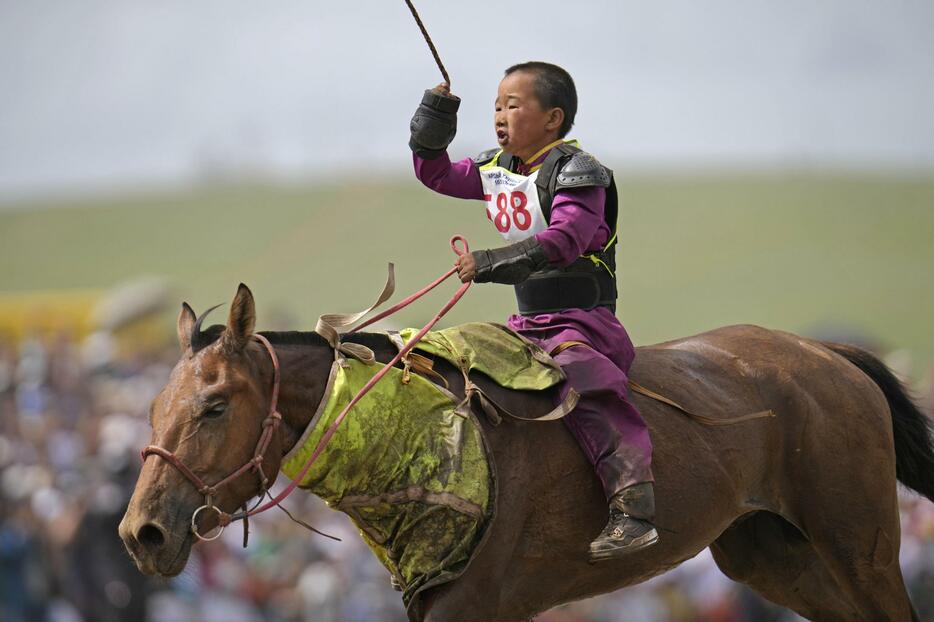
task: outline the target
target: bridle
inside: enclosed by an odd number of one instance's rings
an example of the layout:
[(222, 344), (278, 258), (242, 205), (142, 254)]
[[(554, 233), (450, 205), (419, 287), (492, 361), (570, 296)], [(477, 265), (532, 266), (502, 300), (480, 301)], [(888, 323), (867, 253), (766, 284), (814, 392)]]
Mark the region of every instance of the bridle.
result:
[[(262, 422), (263, 430), (251, 460), (215, 484), (209, 486), (173, 453), (156, 445), (148, 445), (140, 453), (144, 462), (151, 453), (160, 456), (183, 474), (205, 498), (205, 503), (196, 509), (191, 518), (191, 531), (199, 540), (208, 541), (218, 539), (227, 525), (236, 520), (243, 520), (244, 528), (243, 547), (247, 546), (249, 516), (261, 513), (277, 505), (295, 522), (321, 535), (336, 540), (340, 539), (322, 532), (292, 515), (281, 503), (297, 488), (353, 406), (384, 376), (389, 372), (466, 293), (472, 284), (468, 281), (462, 284), (455, 294), (415, 336), (363, 386), (336, 417), (324, 434), (300, 471), (278, 495), (273, 498), (268, 489), (269, 482), (261, 467), (271, 440), (275, 435), (282, 418), (277, 409), (280, 380), (280, 368), (278, 358), (270, 342), (262, 335), (255, 333), (251, 336), (263, 344), (270, 356), (274, 370), (273, 386), (268, 416)], [(256, 504), (250, 509), (245, 501), (241, 511), (231, 516), (213, 504), (218, 490), (250, 470), (256, 470), (260, 479), (261, 493)], [(336, 327), (321, 320), (327, 318), (341, 326), (354, 322), (390, 297), (395, 286), (390, 263), (390, 276), (378, 301), (367, 310), (356, 314), (322, 316), (316, 329), (334, 349), (336, 361), (340, 359), (342, 352), (347, 351), (355, 356), (359, 355), (358, 349), (349, 347), (357, 344), (341, 344)], [(456, 265), (430, 284), (383, 312), (362, 323), (350, 332), (355, 332), (402, 309), (423, 296), (458, 271)], [(214, 536), (206, 537), (198, 533), (197, 518), (202, 510), (213, 510), (217, 513), (220, 530)], [(470, 253), (466, 239), (457, 234), (450, 241), (450, 246), (456, 255), (461, 256)], [(267, 495), (270, 501), (260, 506)]]
[[(267, 493), (269, 481), (262, 468), (266, 452), (280, 425), (282, 418), (277, 408), (280, 380), (280, 368), (278, 358), (273, 347), (265, 337), (255, 333), (252, 337), (263, 345), (269, 354), (272, 362), (274, 371), (272, 392), (268, 414), (262, 423), (262, 433), (258, 441), (252, 458), (236, 470), (213, 485), (207, 484), (173, 452), (156, 445), (149, 445), (142, 450), (141, 455), (143, 462), (150, 455), (158, 455), (173, 466), (194, 485), (200, 495), (204, 496), (205, 503), (196, 509), (191, 519), (191, 532), (202, 541), (210, 541), (218, 538), (229, 523), (242, 518), (244, 522), (244, 547), (248, 537), (248, 516), (253, 513), (244, 501), (243, 512), (235, 515), (229, 515), (214, 504), (219, 490), (250, 471), (255, 470), (259, 477), (261, 489), (260, 503)], [(221, 529), (217, 534), (207, 537), (199, 533), (196, 520), (202, 510), (214, 510), (218, 515), (218, 522)]]

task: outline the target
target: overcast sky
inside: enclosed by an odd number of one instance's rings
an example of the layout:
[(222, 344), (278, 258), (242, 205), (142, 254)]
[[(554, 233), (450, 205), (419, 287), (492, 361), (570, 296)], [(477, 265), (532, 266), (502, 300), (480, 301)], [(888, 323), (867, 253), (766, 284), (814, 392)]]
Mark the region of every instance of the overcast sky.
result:
[[(206, 0), (0, 0), (0, 201), (40, 193), (140, 184), (183, 183), (209, 175), (305, 177), (401, 172), (408, 169), (407, 125), (422, 90), (441, 78), (403, 0), (366, 0), (357, 2)], [(491, 104), (504, 66), (537, 58), (563, 64), (577, 80), (581, 109), (573, 135), (600, 158), (618, 167), (827, 166), (934, 169), (934, 1), (782, 0), (539, 1), (535, 3), (423, 1), (416, 2), (464, 101), (453, 155), (466, 156), (494, 145)]]

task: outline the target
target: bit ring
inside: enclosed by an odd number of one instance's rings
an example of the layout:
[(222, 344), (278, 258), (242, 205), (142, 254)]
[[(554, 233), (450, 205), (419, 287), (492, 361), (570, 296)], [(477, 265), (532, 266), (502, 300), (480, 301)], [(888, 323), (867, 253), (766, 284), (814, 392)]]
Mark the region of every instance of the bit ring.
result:
[(191, 531), (201, 541), (207, 542), (215, 540), (222, 535), (227, 525), (219, 525), (219, 530), (215, 535), (210, 537), (202, 536), (198, 531), (196, 520), (199, 513), (205, 509), (212, 509), (217, 512), (219, 518), (222, 515), (221, 510), (215, 506), (205, 504), (196, 509), (191, 519)]

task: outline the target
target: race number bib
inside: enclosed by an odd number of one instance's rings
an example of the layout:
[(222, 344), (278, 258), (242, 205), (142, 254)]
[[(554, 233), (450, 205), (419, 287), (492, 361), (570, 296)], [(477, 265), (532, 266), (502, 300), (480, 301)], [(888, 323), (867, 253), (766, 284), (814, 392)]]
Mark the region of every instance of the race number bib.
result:
[(519, 175), (501, 167), (488, 165), (480, 168), (480, 173), (488, 217), (503, 237), (510, 242), (517, 242), (528, 238), (546, 229), (548, 225), (542, 212), (536, 184), (538, 170), (528, 176)]

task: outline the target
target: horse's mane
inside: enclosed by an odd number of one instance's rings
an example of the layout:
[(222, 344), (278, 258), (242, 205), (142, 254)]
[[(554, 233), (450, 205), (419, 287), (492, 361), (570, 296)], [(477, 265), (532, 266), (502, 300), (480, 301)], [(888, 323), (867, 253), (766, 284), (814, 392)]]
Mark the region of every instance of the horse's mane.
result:
[[(267, 338), (274, 345), (306, 345), (330, 347), (329, 343), (318, 333), (313, 331), (261, 331), (260, 334)], [(382, 349), (391, 343), (385, 333), (370, 333), (362, 332), (357, 333), (341, 335), (341, 341), (363, 345), (371, 349)]]
[[(265, 337), (272, 345), (304, 345), (324, 347), (330, 347), (329, 343), (319, 334), (313, 331), (260, 331), (259, 334)], [(341, 341), (360, 344), (374, 350), (384, 348), (389, 345), (388, 337), (381, 333), (355, 333), (341, 336)], [(193, 331), (192, 338), (192, 349), (195, 353), (217, 341), (225, 330), (225, 325), (212, 325), (206, 329)]]

